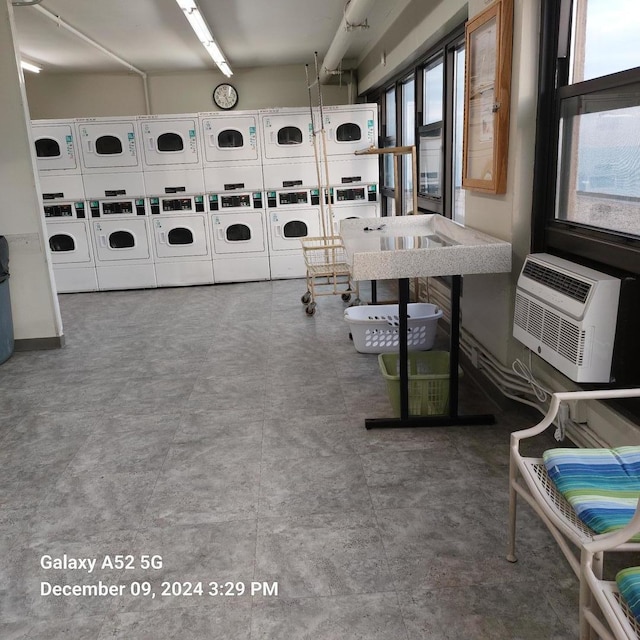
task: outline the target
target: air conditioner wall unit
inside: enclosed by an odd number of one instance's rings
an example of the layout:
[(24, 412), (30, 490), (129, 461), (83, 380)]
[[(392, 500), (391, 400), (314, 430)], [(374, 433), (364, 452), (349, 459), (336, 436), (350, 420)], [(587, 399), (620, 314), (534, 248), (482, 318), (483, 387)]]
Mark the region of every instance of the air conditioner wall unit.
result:
[(620, 279), (545, 253), (538, 253), (527, 256), (517, 283), (513, 330), (513, 336), (573, 381), (585, 383), (607, 383), (611, 381), (612, 358), (620, 292)]

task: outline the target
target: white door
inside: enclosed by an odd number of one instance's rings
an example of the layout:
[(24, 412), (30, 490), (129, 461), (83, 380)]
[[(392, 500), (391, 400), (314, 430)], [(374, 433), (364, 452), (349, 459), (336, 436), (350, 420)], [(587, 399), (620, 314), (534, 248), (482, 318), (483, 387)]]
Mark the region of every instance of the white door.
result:
[(197, 120), (194, 116), (188, 118), (148, 119), (140, 118), (140, 125), (144, 164), (146, 168), (165, 167), (169, 165), (187, 165), (195, 167), (200, 166), (200, 160), (197, 136)]
[(259, 162), (260, 158), (257, 131), (257, 115), (235, 116), (230, 116), (223, 117), (201, 117), (204, 154), (205, 163), (220, 163), (241, 161), (254, 162)]
[(289, 114), (283, 113), (273, 113), (261, 114), (260, 119), (263, 139), (264, 158), (273, 160), (292, 158), (314, 158), (313, 135), (313, 127), (309, 112), (294, 113)]
[(52, 261), (54, 265), (66, 264), (92, 264), (92, 258), (89, 235), (87, 227), (84, 222), (76, 221), (64, 222), (47, 223), (47, 230), (49, 246), (51, 251)]
[(33, 125), (32, 130), (36, 154), (37, 167), (39, 172), (57, 170), (62, 170), (72, 172), (79, 169), (79, 164), (76, 153), (74, 133), (71, 123), (61, 124)]
[(344, 108), (332, 110), (330, 107), (323, 110), (323, 115), (327, 155), (352, 155), (357, 150), (361, 150), (377, 145), (376, 117), (374, 108), (348, 110)]
[(150, 250), (147, 233), (147, 219), (109, 220), (93, 221), (94, 238), (97, 260), (101, 262), (113, 262), (131, 260), (150, 259)]
[(127, 121), (102, 122), (77, 122), (78, 144), (81, 150), (81, 158), (83, 169), (88, 170), (138, 167), (140, 163), (138, 157), (136, 135), (134, 122)]
[(153, 229), (157, 258), (205, 256), (209, 255), (205, 219), (202, 215), (163, 216), (162, 214), (153, 219)]
[(217, 255), (222, 255), (238, 253), (246, 253), (265, 252), (266, 246), (263, 218), (264, 213), (260, 211), (251, 211), (247, 212), (237, 213), (212, 214), (211, 223), (214, 251)]
[(301, 239), (307, 237), (315, 237), (320, 235), (320, 213), (318, 208), (296, 208), (284, 210), (272, 210), (269, 215), (271, 246), (272, 251), (281, 251), (302, 250)]

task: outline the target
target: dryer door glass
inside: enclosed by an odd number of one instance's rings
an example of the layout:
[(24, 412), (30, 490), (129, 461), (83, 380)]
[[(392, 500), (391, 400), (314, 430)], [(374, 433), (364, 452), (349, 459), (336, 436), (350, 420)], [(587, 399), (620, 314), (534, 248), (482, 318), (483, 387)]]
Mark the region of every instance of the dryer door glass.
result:
[(345, 123), (338, 126), (336, 132), (336, 140), (340, 142), (349, 142), (361, 140), (362, 136), (361, 130), (360, 126), (355, 123)]
[(159, 152), (176, 152), (184, 150), (184, 143), (182, 137), (176, 133), (168, 132), (170, 133), (164, 133), (157, 137), (157, 148)]
[(231, 129), (226, 130), (222, 131), (218, 134), (218, 144), (219, 148), (242, 148), (244, 144), (243, 134), (239, 131)]
[(109, 247), (116, 249), (131, 248), (135, 246), (135, 239), (132, 233), (123, 230), (114, 232), (109, 235)]
[(118, 137), (110, 135), (104, 135), (97, 138), (95, 144), (95, 150), (98, 155), (117, 155), (123, 153), (123, 149), (121, 141)]
[(283, 234), (285, 238), (307, 237), (308, 233), (308, 226), (304, 222), (297, 220), (286, 222), (283, 228)]
[(250, 228), (246, 225), (242, 224), (234, 224), (229, 226), (226, 230), (226, 239), (231, 242), (246, 242), (251, 240), (251, 232)]
[(181, 227), (177, 227), (170, 230), (167, 236), (168, 243), (171, 245), (188, 245), (194, 243), (194, 239), (193, 234), (189, 229)]
[(38, 158), (51, 158), (60, 157), (61, 153), (59, 144), (56, 140), (49, 138), (39, 138), (35, 143), (36, 154)]
[(57, 234), (49, 237), (49, 245), (52, 252), (68, 252), (73, 251), (77, 248), (74, 240), (72, 236), (65, 234)]
[(303, 136), (302, 132), (299, 128), (292, 126), (287, 126), (282, 128), (278, 132), (278, 144), (283, 145), (293, 145), (302, 144), (303, 140)]

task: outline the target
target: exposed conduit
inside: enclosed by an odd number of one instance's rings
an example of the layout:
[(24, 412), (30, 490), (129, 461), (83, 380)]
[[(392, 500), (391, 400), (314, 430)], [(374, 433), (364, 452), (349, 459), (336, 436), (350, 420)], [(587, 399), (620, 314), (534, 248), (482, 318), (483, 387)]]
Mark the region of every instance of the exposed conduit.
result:
[(341, 62), (349, 47), (353, 31), (359, 28), (366, 28), (366, 20), (368, 15), (376, 0), (350, 0), (345, 7), (343, 18), (337, 31), (322, 62), (319, 76), (321, 84), (326, 84), (332, 76), (340, 73), (338, 70)]
[(139, 69), (90, 38), (68, 23), (67, 23), (58, 16), (43, 7), (34, 5), (34, 9), (52, 21), (58, 26), (63, 28), (100, 51), (104, 54), (141, 76), (143, 81), (144, 96), (146, 113), (147, 115), (151, 113), (148, 86), (148, 78), (146, 73)]

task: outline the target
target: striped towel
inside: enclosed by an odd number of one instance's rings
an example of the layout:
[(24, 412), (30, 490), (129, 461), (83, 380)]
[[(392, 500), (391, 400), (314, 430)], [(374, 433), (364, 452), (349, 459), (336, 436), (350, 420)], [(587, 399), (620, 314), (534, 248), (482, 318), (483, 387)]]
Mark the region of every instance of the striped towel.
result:
[(616, 576), (616, 582), (621, 595), (629, 607), (636, 619), (640, 622), (640, 567), (632, 567), (620, 571)]
[[(640, 493), (640, 446), (627, 446), (614, 449), (552, 449), (545, 452), (543, 458), (549, 476), (560, 492), (572, 506), (578, 516), (590, 529), (599, 534), (607, 533), (621, 528), (629, 522), (635, 511)], [(632, 539), (640, 542), (640, 533)]]

